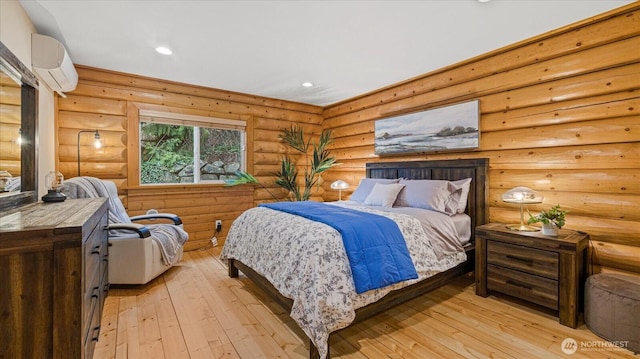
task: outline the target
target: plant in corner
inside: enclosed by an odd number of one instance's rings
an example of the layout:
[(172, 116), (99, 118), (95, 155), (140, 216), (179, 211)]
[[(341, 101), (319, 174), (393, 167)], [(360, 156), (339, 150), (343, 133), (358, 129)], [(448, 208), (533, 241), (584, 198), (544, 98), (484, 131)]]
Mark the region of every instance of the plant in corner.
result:
[(546, 211), (542, 210), (537, 216), (533, 216), (529, 213), (530, 217), (528, 221), (529, 224), (541, 222), (543, 225), (543, 234), (552, 234), (554, 230), (552, 227), (562, 228), (565, 224), (565, 216), (567, 211), (561, 209), (559, 204)]
[[(287, 145), (298, 152), (306, 156), (308, 165), (304, 168), (304, 188), (301, 189), (298, 179), (298, 168), (295, 162), (290, 156), (286, 155), (282, 158), (279, 170), (273, 174), (276, 176), (275, 184), (287, 190), (289, 200), (294, 201), (304, 201), (309, 200), (313, 188), (318, 182), (322, 173), (329, 169), (337, 164), (335, 158), (331, 154), (327, 147), (332, 141), (331, 132), (326, 130), (321, 133), (317, 143), (305, 138), (303, 130), (300, 125), (293, 125), (289, 128), (284, 128), (278, 137)], [(226, 182), (231, 186), (244, 183), (252, 183), (259, 184), (266, 189), (266, 187), (258, 182), (256, 178), (245, 172), (237, 172), (238, 179)], [(269, 192), (274, 199), (278, 199), (270, 192)], [(308, 153), (313, 149), (312, 154)]]

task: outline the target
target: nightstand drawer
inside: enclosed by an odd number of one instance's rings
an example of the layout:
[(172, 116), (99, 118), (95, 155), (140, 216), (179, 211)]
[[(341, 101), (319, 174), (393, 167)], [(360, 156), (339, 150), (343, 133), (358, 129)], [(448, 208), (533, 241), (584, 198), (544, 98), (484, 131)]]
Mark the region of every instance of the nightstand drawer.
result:
[(487, 265), (487, 286), (489, 290), (493, 290), (526, 300), (558, 311), (558, 281), (553, 280), (493, 265)]
[(513, 245), (495, 241), (487, 241), (487, 263), (521, 271), (531, 274), (545, 277), (554, 280), (558, 280), (558, 268), (559, 258), (557, 253), (535, 249), (517, 245)]

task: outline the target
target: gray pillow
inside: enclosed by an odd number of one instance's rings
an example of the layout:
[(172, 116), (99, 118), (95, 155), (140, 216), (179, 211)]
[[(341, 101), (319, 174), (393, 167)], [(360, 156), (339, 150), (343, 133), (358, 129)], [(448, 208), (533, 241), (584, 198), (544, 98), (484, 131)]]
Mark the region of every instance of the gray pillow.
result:
[[(410, 207), (427, 209), (446, 213), (446, 205), (451, 193), (449, 190), (449, 181), (439, 180), (409, 180), (401, 179), (400, 184), (405, 184), (405, 188), (400, 192), (394, 205), (396, 207)], [(454, 214), (455, 212), (448, 214)]]
[(383, 179), (363, 178), (358, 186), (355, 190), (350, 197), (350, 200), (362, 203), (364, 202), (371, 191), (373, 187), (376, 183), (387, 184), (398, 183), (400, 179)]
[(387, 207), (388, 208), (392, 207), (400, 191), (403, 189), (404, 185), (396, 183), (388, 184), (375, 183), (371, 191), (365, 200), (363, 204), (367, 205)]

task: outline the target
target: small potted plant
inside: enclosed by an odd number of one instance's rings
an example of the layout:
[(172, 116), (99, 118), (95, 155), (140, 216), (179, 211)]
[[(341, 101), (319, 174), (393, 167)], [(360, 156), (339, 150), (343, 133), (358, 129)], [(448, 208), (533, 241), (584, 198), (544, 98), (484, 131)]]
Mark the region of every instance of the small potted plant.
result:
[(530, 215), (528, 222), (529, 224), (541, 222), (542, 224), (542, 234), (546, 235), (557, 236), (559, 228), (562, 228), (565, 224), (565, 216), (567, 211), (561, 209), (559, 205), (555, 205), (549, 211), (542, 210), (538, 215), (534, 216)]

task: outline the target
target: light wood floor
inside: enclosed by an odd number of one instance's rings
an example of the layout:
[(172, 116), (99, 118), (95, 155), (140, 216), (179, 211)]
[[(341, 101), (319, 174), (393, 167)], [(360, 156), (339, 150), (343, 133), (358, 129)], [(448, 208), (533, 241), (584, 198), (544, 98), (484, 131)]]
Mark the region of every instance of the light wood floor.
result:
[[(286, 314), (245, 277), (228, 278), (226, 265), (218, 260), (219, 248), (186, 252), (184, 261), (144, 287), (111, 290), (105, 302), (100, 339), (96, 346), (94, 358), (165, 358), (169, 359), (188, 358), (308, 358), (308, 349), (302, 333)], [(561, 344), (565, 338), (574, 338), (578, 344), (602, 340), (589, 331), (583, 323), (576, 330), (560, 325), (552, 315), (513, 300), (491, 296), (484, 298), (475, 295), (473, 278), (465, 276), (442, 288), (340, 332), (332, 336), (331, 353), (334, 358), (612, 358), (640, 358), (628, 351), (607, 349), (591, 350), (581, 349), (570, 355), (562, 353)]]

